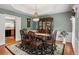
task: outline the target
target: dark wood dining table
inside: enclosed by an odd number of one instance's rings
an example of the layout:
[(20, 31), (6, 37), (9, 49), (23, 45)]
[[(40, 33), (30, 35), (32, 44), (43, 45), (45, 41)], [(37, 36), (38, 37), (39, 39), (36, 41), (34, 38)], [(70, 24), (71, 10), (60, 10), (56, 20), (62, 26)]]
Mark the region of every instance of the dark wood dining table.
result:
[[(46, 41), (46, 37), (47, 37), (51, 36), (49, 34), (39, 33), (35, 32), (35, 36), (37, 41), (39, 42), (35, 43), (37, 42), (34, 43), (33, 41), (32, 46), (35, 47), (39, 46), (40, 43), (43, 43), (43, 46)], [(43, 42), (40, 42), (41, 40)], [(40, 41), (38, 41), (39, 39)]]
[(45, 36), (50, 36), (50, 34), (40, 33), (35, 33), (36, 35)]
[(50, 34), (40, 33), (35, 33), (36, 37), (43, 38), (41, 39), (45, 40), (47, 39), (45, 38), (50, 36)]

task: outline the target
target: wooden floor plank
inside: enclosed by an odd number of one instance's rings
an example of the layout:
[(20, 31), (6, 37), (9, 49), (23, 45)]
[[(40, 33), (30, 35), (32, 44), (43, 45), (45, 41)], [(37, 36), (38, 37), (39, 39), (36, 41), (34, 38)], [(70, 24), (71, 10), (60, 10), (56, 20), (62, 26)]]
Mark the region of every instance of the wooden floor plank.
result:
[(66, 45), (65, 43), (64, 54), (65, 55), (74, 55), (74, 50), (73, 52), (72, 44), (71, 43), (67, 43)]
[(0, 55), (12, 55), (9, 50), (4, 47), (0, 46)]
[(6, 46), (9, 45), (16, 44), (16, 42), (13, 36), (9, 37), (4, 38), (6, 39), (5, 42)]

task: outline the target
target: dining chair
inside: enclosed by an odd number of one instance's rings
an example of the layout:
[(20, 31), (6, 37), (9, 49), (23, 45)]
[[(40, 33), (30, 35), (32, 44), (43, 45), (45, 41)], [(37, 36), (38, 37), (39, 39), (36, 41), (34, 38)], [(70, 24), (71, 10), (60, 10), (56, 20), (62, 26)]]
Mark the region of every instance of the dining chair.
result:
[(26, 38), (25, 37), (24, 31), (22, 30), (20, 30), (21, 37), (21, 41), (23, 45), (25, 42), (24, 42)]
[(54, 50), (56, 50), (56, 40), (57, 30), (55, 30), (53, 34), (53, 39), (52, 37), (53, 45)]
[[(52, 52), (49, 54), (54, 54), (54, 52), (56, 49), (56, 37), (57, 31), (56, 30), (50, 34), (50, 39), (47, 40), (47, 42), (48, 48), (46, 49), (50, 49)], [(49, 53), (51, 51), (46, 51)]]

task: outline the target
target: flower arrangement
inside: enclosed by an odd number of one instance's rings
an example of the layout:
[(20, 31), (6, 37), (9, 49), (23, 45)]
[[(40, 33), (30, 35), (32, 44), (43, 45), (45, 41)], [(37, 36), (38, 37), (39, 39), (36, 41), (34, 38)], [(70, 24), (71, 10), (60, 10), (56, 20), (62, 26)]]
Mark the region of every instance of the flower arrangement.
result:
[(65, 38), (68, 34), (66, 31), (62, 31), (60, 34)]
[(64, 45), (66, 42), (66, 38), (68, 34), (66, 31), (62, 31), (60, 34), (62, 35)]

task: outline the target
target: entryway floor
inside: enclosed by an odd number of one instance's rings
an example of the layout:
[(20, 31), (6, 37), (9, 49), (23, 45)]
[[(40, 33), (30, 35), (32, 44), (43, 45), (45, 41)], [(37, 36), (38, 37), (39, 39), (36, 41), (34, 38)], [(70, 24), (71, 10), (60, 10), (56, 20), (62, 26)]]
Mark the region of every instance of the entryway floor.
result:
[(11, 45), (16, 43), (16, 41), (13, 36), (9, 36), (11, 37), (6, 37), (5, 40), (5, 45), (8, 46), (6, 45)]

